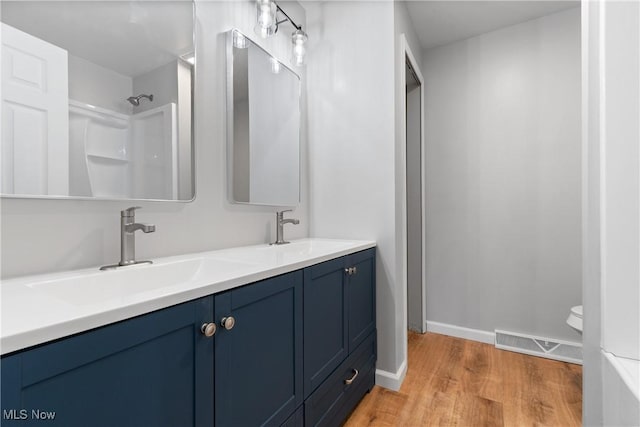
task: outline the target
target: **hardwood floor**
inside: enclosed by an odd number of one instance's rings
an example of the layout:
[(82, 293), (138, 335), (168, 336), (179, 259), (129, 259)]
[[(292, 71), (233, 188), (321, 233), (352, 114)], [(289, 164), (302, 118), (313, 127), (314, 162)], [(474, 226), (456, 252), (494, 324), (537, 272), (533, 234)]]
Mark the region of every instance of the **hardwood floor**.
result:
[(581, 425), (582, 398), (582, 366), (550, 360), (497, 349), (491, 345), (430, 333), (422, 335), (410, 332), (407, 376), (399, 392), (393, 392), (377, 386), (365, 397), (346, 422), (346, 427), (379, 426), (555, 426), (569, 427)]

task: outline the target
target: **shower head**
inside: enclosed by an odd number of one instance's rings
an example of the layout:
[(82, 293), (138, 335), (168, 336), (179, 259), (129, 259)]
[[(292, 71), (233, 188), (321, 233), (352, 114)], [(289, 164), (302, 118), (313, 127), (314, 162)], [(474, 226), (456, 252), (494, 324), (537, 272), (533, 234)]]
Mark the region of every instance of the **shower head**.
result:
[(137, 96), (132, 96), (128, 98), (127, 97), (127, 101), (131, 103), (134, 106), (138, 106), (140, 105), (140, 101), (142, 98), (146, 98), (150, 101), (153, 101), (153, 94), (148, 95), (144, 94), (141, 94)]

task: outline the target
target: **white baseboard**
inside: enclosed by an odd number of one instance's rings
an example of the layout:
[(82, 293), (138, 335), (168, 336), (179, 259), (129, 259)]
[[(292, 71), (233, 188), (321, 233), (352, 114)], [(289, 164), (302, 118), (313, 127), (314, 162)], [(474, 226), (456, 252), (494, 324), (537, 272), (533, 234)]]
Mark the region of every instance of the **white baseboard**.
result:
[(429, 332), (431, 332), (456, 337), (476, 341), (493, 345), (495, 344), (495, 333), (487, 331), (469, 328), (431, 321), (426, 321), (426, 325), (425, 329)]
[(406, 358), (402, 363), (397, 372), (394, 373), (386, 371), (380, 369), (376, 369), (375, 376), (375, 384), (388, 389), (398, 392), (405, 378), (407, 370), (407, 363)]

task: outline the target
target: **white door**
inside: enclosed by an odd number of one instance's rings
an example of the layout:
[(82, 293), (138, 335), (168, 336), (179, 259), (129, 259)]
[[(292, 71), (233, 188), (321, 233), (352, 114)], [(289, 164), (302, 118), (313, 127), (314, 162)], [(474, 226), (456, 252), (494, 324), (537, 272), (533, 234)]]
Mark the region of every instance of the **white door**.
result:
[(1, 31), (2, 131), (1, 153), (2, 157), (2, 194), (68, 195), (68, 165), (69, 161), (68, 134), (68, 72), (67, 51), (2, 23)]

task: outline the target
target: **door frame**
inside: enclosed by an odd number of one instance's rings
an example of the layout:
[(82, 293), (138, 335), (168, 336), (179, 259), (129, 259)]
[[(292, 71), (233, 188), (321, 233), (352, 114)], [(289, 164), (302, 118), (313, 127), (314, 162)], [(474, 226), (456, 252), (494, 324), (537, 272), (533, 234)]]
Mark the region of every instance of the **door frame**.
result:
[(426, 182), (425, 173), (424, 103), (424, 79), (421, 69), (412, 52), (405, 34), (400, 35), (401, 64), (400, 81), (400, 99), (401, 113), (400, 122), (402, 139), (400, 145), (401, 156), (400, 175), (403, 182), (401, 194), (402, 216), (401, 243), (402, 277), (403, 281), (402, 292), (402, 310), (404, 345), (407, 345), (407, 334), (408, 324), (407, 320), (408, 308), (407, 299), (408, 285), (407, 223), (407, 185), (406, 148), (407, 130), (406, 121), (407, 117), (406, 104), (406, 84), (407, 80), (405, 61), (409, 61), (416, 74), (420, 84), (420, 103), (421, 113), (420, 117), (421, 175), (421, 202), (422, 218), (421, 222), (423, 235), (421, 240), (422, 252), (422, 299), (421, 303), (422, 333), (426, 332), (427, 328), (426, 311), (426, 243), (425, 232), (426, 228), (425, 195)]

